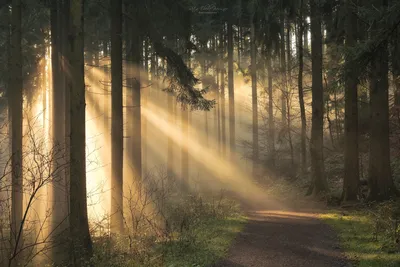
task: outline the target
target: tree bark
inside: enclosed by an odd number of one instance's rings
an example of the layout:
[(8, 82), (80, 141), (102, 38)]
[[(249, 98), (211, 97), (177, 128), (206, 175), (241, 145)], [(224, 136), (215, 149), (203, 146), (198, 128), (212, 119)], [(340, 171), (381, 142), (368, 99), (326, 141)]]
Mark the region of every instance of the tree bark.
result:
[[(368, 197), (369, 200), (386, 200), (398, 193), (394, 185), (391, 172), (390, 159), (389, 128), (389, 97), (388, 93), (389, 89), (388, 76), (388, 42), (384, 39), (379, 47), (374, 54), (371, 61), (370, 88), (370, 107), (371, 113), (370, 142), (368, 183), (370, 189)], [(371, 33), (373, 37), (375, 32), (379, 32), (385, 26), (384, 22), (376, 23), (372, 24)], [(388, 0), (378, 0), (374, 2), (374, 8), (387, 8)]]
[(221, 91), (220, 95), (221, 117), (221, 134), (222, 152), (222, 156), (226, 156), (226, 120), (225, 118), (226, 114), (226, 107), (225, 86), (225, 75), (226, 71), (224, 62), (225, 46), (224, 34), (224, 30), (222, 30), (220, 34), (220, 72), (221, 76), (220, 81), (220, 91)]
[(312, 64), (312, 124), (310, 146), (312, 183), (308, 193), (312, 193), (317, 194), (324, 191), (328, 191), (328, 186), (324, 171), (323, 146), (323, 115), (324, 111), (323, 104), (323, 91), (322, 68), (322, 36), (320, 7), (320, 0), (310, 0), (311, 12), (311, 32), (312, 38), (311, 42)]
[(78, 267), (85, 266), (92, 256), (92, 243), (89, 231), (88, 221), (87, 206), (86, 177), (86, 156), (85, 152), (86, 146), (85, 123), (86, 119), (85, 112), (85, 92), (84, 69), (84, 44), (83, 19), (84, 13), (82, 0), (70, 0), (70, 7), (69, 51), (68, 55), (69, 63), (68, 89), (70, 92), (70, 118), (74, 123), (70, 127), (70, 211), (69, 220), (72, 245), (71, 252), (71, 263)]
[(132, 62), (134, 71), (131, 74), (130, 85), (132, 88), (132, 109), (128, 109), (132, 111), (129, 117), (133, 119), (129, 124), (132, 126), (131, 131), (131, 159), (135, 178), (140, 179), (142, 178), (142, 137), (141, 106), (141, 77), (140, 73), (141, 67), (141, 57), (143, 46), (141, 43), (142, 39), (139, 32), (139, 27), (135, 26), (140, 24), (137, 4), (129, 6), (135, 15), (134, 21), (131, 22), (135, 25), (130, 27), (130, 44), (128, 56), (130, 62)]
[(281, 105), (282, 125), (284, 129), (286, 127), (287, 115), (286, 98), (288, 97), (287, 88), (287, 82), (286, 63), (285, 42), (285, 15), (283, 10), (281, 11), (282, 13), (280, 18), (281, 24), (281, 30), (280, 37), (281, 35), (280, 46), (280, 59), (281, 69), (282, 81), (281, 88), (282, 86), (281, 99)]
[(307, 125), (305, 109), (304, 98), (303, 82), (304, 64), (304, 49), (303, 45), (304, 27), (304, 0), (301, 0), (300, 5), (299, 29), (298, 38), (298, 43), (299, 63), (298, 86), (298, 92), (299, 102), (301, 117), (301, 174), (306, 175), (307, 165), (306, 134), (307, 129)]
[(61, 32), (65, 30), (60, 12), (62, 6), (60, 2), (53, 0), (51, 4), (51, 32), (52, 52), (51, 56), (52, 64), (52, 77), (53, 101), (52, 110), (53, 114), (52, 118), (53, 142), (53, 155), (52, 170), (53, 174), (52, 197), (52, 201), (53, 205), (52, 210), (52, 237), (54, 244), (53, 255), (53, 259), (60, 264), (66, 259), (65, 247), (62, 246), (65, 240), (62, 234), (67, 228), (66, 224), (69, 211), (68, 209), (66, 191), (67, 184), (65, 178), (65, 172), (64, 170), (65, 160), (63, 156), (65, 152), (65, 98), (64, 100), (65, 84), (61, 69), (61, 60), (62, 44), (61, 39), (63, 36)]
[(253, 14), (251, 16), (251, 68), (252, 90), (252, 122), (253, 130), (252, 128), (253, 140), (252, 148), (253, 156), (252, 154), (253, 166), (253, 176), (257, 175), (256, 174), (256, 168), (259, 157), (258, 130), (258, 108), (257, 85), (257, 59), (256, 61), (257, 54), (257, 50), (255, 36), (255, 18), (254, 14), (255, 10), (252, 10)]
[(111, 152), (111, 171), (112, 175), (111, 186), (111, 216), (110, 220), (111, 232), (114, 234), (118, 234), (123, 232), (123, 118), (122, 73), (122, 0), (110, 0), (111, 10), (111, 81), (112, 85), (111, 100), (111, 139), (112, 143)]
[[(357, 85), (358, 85), (356, 69), (354, 65), (348, 65), (346, 74), (345, 79), (345, 145), (344, 158), (345, 162), (344, 167), (344, 176), (342, 201), (357, 201), (359, 184), (359, 157), (358, 134), (358, 100)], [(345, 3), (346, 16), (345, 27), (345, 37), (346, 41), (345, 44), (348, 49), (350, 49), (354, 47), (356, 43), (357, 19), (355, 12), (352, 8), (352, 0), (346, 0)], [(350, 60), (348, 60), (347, 64), (349, 64)]]
[(22, 153), (23, 115), (22, 111), (23, 107), (23, 87), (22, 64), (21, 33), (21, 0), (12, 0), (11, 30), (11, 49), (9, 87), (9, 96), (11, 99), (11, 106), (8, 107), (11, 112), (11, 149), (12, 153), (11, 158), (11, 180), (12, 184), (11, 223), (11, 238), (12, 258), (10, 259), (9, 266), (16, 266), (20, 263), (19, 258), (17, 253), (20, 253), (23, 246), (23, 224), (22, 220), (23, 212), (23, 177), (22, 168), (23, 162)]
[(272, 53), (270, 49), (269, 50), (267, 55), (267, 59), (268, 81), (268, 133), (268, 142), (269, 150), (268, 148), (269, 156), (269, 165), (272, 167), (276, 166), (275, 165), (275, 132), (274, 123), (273, 104), (274, 106), (273, 99), (273, 73), (272, 64)]
[(236, 131), (235, 126), (235, 106), (234, 91), (234, 87), (233, 52), (233, 34), (232, 21), (231, 23), (232, 18), (229, 17), (227, 27), (227, 35), (228, 41), (227, 39), (228, 59), (228, 80), (229, 102), (229, 124), (230, 136), (229, 134), (230, 140), (230, 152), (231, 158), (234, 156), (235, 152)]

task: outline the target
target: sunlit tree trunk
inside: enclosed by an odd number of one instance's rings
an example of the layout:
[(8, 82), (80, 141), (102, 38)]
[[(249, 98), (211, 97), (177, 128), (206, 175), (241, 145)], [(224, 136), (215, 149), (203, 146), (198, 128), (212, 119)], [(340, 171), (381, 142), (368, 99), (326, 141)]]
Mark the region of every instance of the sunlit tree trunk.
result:
[(254, 16), (255, 11), (253, 6), (251, 18), (251, 68), (252, 90), (252, 122), (253, 130), (252, 128), (253, 139), (252, 148), (253, 156), (252, 154), (253, 166), (253, 175), (256, 176), (256, 170), (257, 162), (259, 158), (258, 129), (258, 108), (257, 85), (257, 59), (256, 61), (257, 54), (257, 50), (255, 36), (255, 14)]
[[(182, 178), (185, 183), (186, 181), (186, 187), (189, 180), (189, 150), (188, 152), (189, 146), (189, 107), (184, 107), (181, 113), (182, 133), (183, 140), (183, 144), (181, 147), (181, 166)], [(186, 31), (187, 29), (186, 36), (186, 40), (187, 44), (190, 40), (191, 30), (191, 18), (190, 13), (186, 13), (187, 26)], [(191, 50), (187, 49), (186, 53), (187, 53), (187, 65), (190, 69), (191, 65)]]
[(135, 20), (132, 21), (133, 25), (127, 25), (128, 34), (130, 40), (128, 56), (129, 61), (133, 66), (133, 70), (131, 74), (131, 78), (128, 86), (132, 87), (132, 107), (128, 109), (131, 113), (127, 118), (132, 118), (132, 121), (128, 123), (131, 125), (130, 139), (131, 151), (131, 158), (133, 169), (133, 174), (136, 179), (141, 179), (142, 175), (142, 133), (141, 110), (141, 74), (140, 76), (142, 54), (143, 50), (148, 48), (142, 46), (142, 39), (139, 33), (139, 21), (138, 6), (134, 5), (130, 5), (131, 10), (135, 16)]
[(89, 231), (88, 221), (87, 206), (86, 177), (86, 155), (85, 151), (86, 147), (85, 122), (86, 118), (85, 113), (85, 92), (84, 69), (84, 52), (83, 29), (83, 0), (70, 0), (70, 24), (68, 44), (69, 48), (68, 58), (69, 62), (68, 90), (70, 91), (70, 118), (74, 123), (70, 125), (70, 212), (69, 217), (71, 245), (71, 262), (75, 266), (80, 267), (86, 266), (86, 264), (92, 256), (92, 243)]
[(108, 64), (109, 64), (107, 60), (105, 60), (109, 55), (108, 45), (108, 41), (107, 40), (103, 40), (103, 62), (104, 66), (103, 69), (104, 73), (103, 78), (103, 94), (104, 92), (103, 99), (103, 108), (104, 112), (103, 116), (104, 138), (104, 139), (108, 141), (110, 132), (109, 131), (109, 114), (110, 100), (109, 93), (110, 95), (108, 83), (109, 85), (109, 68)]
[[(203, 51), (202, 52), (200, 63), (201, 67), (202, 83), (203, 89), (206, 89), (204, 81), (205, 82), (207, 78), (207, 77), (206, 58), (205, 60), (207, 45), (207, 40), (202, 46)], [(204, 111), (204, 118), (205, 134), (206, 139), (205, 141), (207, 147), (209, 144), (209, 129), (208, 116), (208, 112), (206, 111)]]
[[(368, 180), (370, 189), (368, 197), (369, 200), (385, 200), (393, 196), (398, 194), (393, 182), (391, 171), (390, 160), (389, 129), (389, 95), (388, 91), (389, 87), (388, 78), (388, 44), (387, 40), (383, 40), (379, 48), (375, 52), (371, 60), (370, 89), (370, 104), (371, 116), (370, 139), (369, 164), (369, 169)], [(371, 32), (371, 36), (375, 36), (376, 33), (382, 30), (385, 26), (384, 22), (376, 22), (372, 25)], [(388, 0), (378, 0), (374, 2), (374, 8), (387, 8)]]
[[(358, 111), (357, 74), (355, 71), (355, 66), (351, 65), (347, 61), (348, 67), (345, 78), (345, 148), (344, 155), (345, 159), (344, 168), (344, 175), (343, 188), (342, 201), (352, 201), (357, 200), (359, 183), (359, 169), (358, 124)], [(348, 49), (353, 48), (356, 44), (356, 38), (355, 40), (356, 33), (357, 19), (355, 12), (352, 8), (352, 0), (345, 0), (345, 7), (346, 16), (345, 27), (345, 36), (346, 40), (345, 44)]]
[(310, 145), (311, 165), (312, 184), (311, 185), (308, 192), (310, 194), (314, 193), (317, 194), (323, 191), (328, 191), (328, 186), (324, 171), (323, 148), (323, 115), (324, 111), (323, 104), (323, 91), (322, 68), (322, 33), (321, 26), (320, 1), (318, 0), (310, 0), (311, 12), (311, 32), (312, 38), (311, 42), (312, 58), (312, 124)]
[(400, 29), (395, 30), (395, 37), (393, 38), (392, 49), (392, 71), (394, 83), (395, 87), (394, 98), (395, 111), (398, 119), (400, 120)]
[(225, 72), (226, 74), (225, 65), (223, 60), (225, 53), (225, 42), (224, 38), (223, 29), (220, 34), (220, 76), (221, 74), (220, 81), (220, 95), (221, 117), (221, 129), (222, 127), (221, 133), (222, 155), (226, 156), (226, 122), (225, 118), (226, 114), (225, 108), (226, 110), (225, 91)]
[[(149, 71), (149, 45), (148, 38), (145, 38), (144, 41), (144, 69), (146, 73), (147, 75)], [(148, 79), (148, 75), (145, 79), (145, 83)]]
[(111, 96), (111, 151), (111, 203), (111, 216), (110, 220), (111, 228), (111, 232), (115, 234), (123, 232), (123, 118), (122, 73), (122, 0), (110, 0), (111, 10), (111, 81), (112, 85)]
[(273, 86), (272, 59), (272, 55), (271, 48), (269, 48), (268, 51), (267, 55), (267, 59), (268, 83), (268, 144), (269, 162), (270, 166), (274, 167), (275, 163), (275, 135), (273, 107), (274, 103), (273, 102)]
[(154, 53), (154, 49), (152, 45), (151, 49), (150, 60), (151, 58), (150, 67), (151, 77), (151, 81), (153, 82), (155, 81), (154, 77), (155, 79), (156, 71), (156, 54)]
[[(304, 50), (306, 53), (306, 55), (309, 51), (309, 39), (308, 41), (309, 34), (308, 36), (309, 30), (309, 22), (308, 24), (306, 17), (307, 19), (307, 12), (305, 12), (303, 20), (304, 26), (304, 33), (303, 31), (304, 39)], [(304, 10), (305, 11), (307, 10), (306, 6), (308, 5), (306, 3)]]
[(304, 61), (304, 49), (303, 45), (304, 27), (304, 0), (301, 0), (300, 5), (299, 27), (298, 38), (298, 47), (299, 63), (298, 86), (298, 92), (299, 102), (301, 117), (301, 175), (305, 175), (307, 167), (307, 161), (306, 140), (306, 134), (307, 128), (306, 130), (307, 125), (305, 109), (304, 98), (303, 83)]
[[(291, 101), (292, 79), (292, 72), (291, 68), (292, 68), (291, 64), (292, 60), (291, 37), (290, 39), (291, 33), (291, 27), (289, 19), (288, 21), (287, 19), (286, 40), (287, 68), (286, 90), (286, 94), (285, 101), (286, 99), (287, 117), (286, 121), (287, 125), (287, 129), (289, 145), (290, 149), (291, 163), (292, 167), (294, 167), (294, 149), (292, 136), (292, 132), (291, 125), (292, 127), (291, 106)], [(294, 172), (294, 170), (291, 171)]]
[(280, 19), (281, 24), (280, 41), (280, 59), (281, 69), (282, 81), (281, 85), (282, 89), (281, 98), (281, 103), (282, 127), (286, 127), (287, 114), (286, 99), (288, 97), (287, 90), (287, 83), (286, 62), (286, 53), (285, 44), (285, 15), (283, 10), (281, 10), (282, 13)]
[(53, 255), (53, 259), (60, 264), (66, 259), (65, 247), (61, 246), (64, 240), (62, 233), (67, 229), (66, 219), (69, 213), (67, 203), (65, 174), (64, 167), (65, 161), (64, 157), (65, 149), (65, 101), (64, 97), (65, 87), (65, 83), (61, 71), (61, 62), (62, 44), (61, 39), (63, 36), (61, 32), (65, 30), (63, 26), (61, 13), (58, 12), (62, 7), (60, 2), (53, 0), (51, 4), (51, 31), (52, 53), (51, 57), (52, 63), (53, 89), (52, 110), (53, 114), (52, 118), (53, 142), (53, 150), (54, 150), (52, 166), (53, 177), (52, 194), (52, 201), (53, 205), (52, 210), (52, 236), (54, 244)]
[(22, 140), (23, 128), (22, 124), (23, 118), (22, 112), (23, 104), (23, 88), (22, 65), (21, 34), (21, 0), (12, 0), (11, 30), (11, 49), (9, 87), (9, 96), (11, 99), (11, 106), (8, 107), (11, 109), (11, 139), (12, 137), (11, 149), (12, 153), (11, 158), (11, 171), (12, 193), (11, 197), (12, 202), (11, 209), (11, 254), (9, 266), (18, 266), (20, 256), (18, 255), (21, 251), (23, 240), (23, 224), (22, 220), (23, 210), (23, 195), (22, 156)]
[(237, 37), (237, 49), (238, 63), (239, 69), (241, 66), (241, 44), (242, 32), (242, 28), (239, 24), (238, 28)]
[(70, 181), (70, 164), (69, 160), (70, 150), (70, 120), (71, 116), (70, 109), (70, 92), (68, 83), (69, 81), (68, 73), (69, 71), (69, 55), (68, 38), (70, 21), (70, 16), (69, 12), (70, 8), (70, 0), (63, 0), (62, 5), (64, 12), (62, 12), (62, 23), (63, 31), (61, 32), (62, 36), (61, 39), (64, 45), (61, 46), (62, 50), (62, 54), (61, 69), (63, 83), (64, 93), (64, 109), (65, 123), (64, 127), (65, 147), (65, 170), (64, 175), (66, 183), (66, 197), (67, 209), (70, 209), (69, 205), (70, 203), (69, 195)]
[(232, 18), (229, 17), (227, 27), (227, 34), (228, 64), (228, 80), (229, 102), (229, 127), (230, 135), (229, 133), (230, 141), (230, 149), (231, 157), (233, 157), (235, 153), (236, 130), (235, 119), (235, 109), (234, 86), (234, 80), (233, 57), (233, 35)]

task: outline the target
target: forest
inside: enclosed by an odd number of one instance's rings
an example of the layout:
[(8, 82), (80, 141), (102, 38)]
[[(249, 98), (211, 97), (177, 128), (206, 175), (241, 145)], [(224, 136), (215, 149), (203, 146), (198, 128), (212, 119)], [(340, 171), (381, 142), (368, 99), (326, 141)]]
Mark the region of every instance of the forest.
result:
[(400, 0), (37, 0), (0, 0), (0, 204), (0, 266), (108, 267), (293, 266), (400, 266)]

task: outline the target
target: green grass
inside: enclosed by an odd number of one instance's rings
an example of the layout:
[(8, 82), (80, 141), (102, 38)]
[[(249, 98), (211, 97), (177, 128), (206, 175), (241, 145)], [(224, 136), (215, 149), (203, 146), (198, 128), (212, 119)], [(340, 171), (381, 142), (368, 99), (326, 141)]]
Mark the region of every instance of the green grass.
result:
[(224, 257), (236, 236), (243, 228), (243, 227), (247, 219), (239, 215), (235, 217), (223, 218), (212, 218), (193, 229), (192, 234), (196, 237), (187, 239), (183, 238), (177, 240), (162, 244), (159, 249), (163, 252), (163, 266), (170, 267), (199, 267), (210, 266), (220, 259)]
[(374, 219), (365, 211), (351, 211), (349, 214), (345, 215), (340, 211), (333, 211), (321, 215), (321, 218), (326, 222), (334, 227), (338, 233), (342, 246), (348, 258), (355, 263), (355, 266), (364, 267), (389, 267), (400, 266), (400, 253), (389, 253), (385, 251), (384, 245), (387, 240), (382, 236), (376, 239), (374, 233)]

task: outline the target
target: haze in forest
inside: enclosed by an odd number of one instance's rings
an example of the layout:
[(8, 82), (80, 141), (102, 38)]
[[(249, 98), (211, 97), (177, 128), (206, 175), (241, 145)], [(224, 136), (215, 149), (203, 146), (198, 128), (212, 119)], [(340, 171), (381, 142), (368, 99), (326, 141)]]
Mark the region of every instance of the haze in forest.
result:
[[(194, 232), (211, 221), (240, 218), (250, 206), (265, 205), (283, 216), (289, 215), (285, 193), (274, 195), (269, 191), (277, 185), (294, 187), (294, 193), (344, 205), (351, 203), (381, 202), (398, 196), (398, 108), (400, 101), (399, 1), (321, 1), (317, 0), (273, 1), (179, 1), (12, 0), (0, 2), (1, 25), (0, 58), (2, 70), (0, 76), (1, 99), (0, 108), (0, 266), (106, 266), (111, 262), (117, 266), (167, 266), (168, 251), (176, 249), (171, 243), (197, 240)], [(296, 216), (312, 217), (299, 212)], [(299, 181), (307, 185), (298, 188)]]

